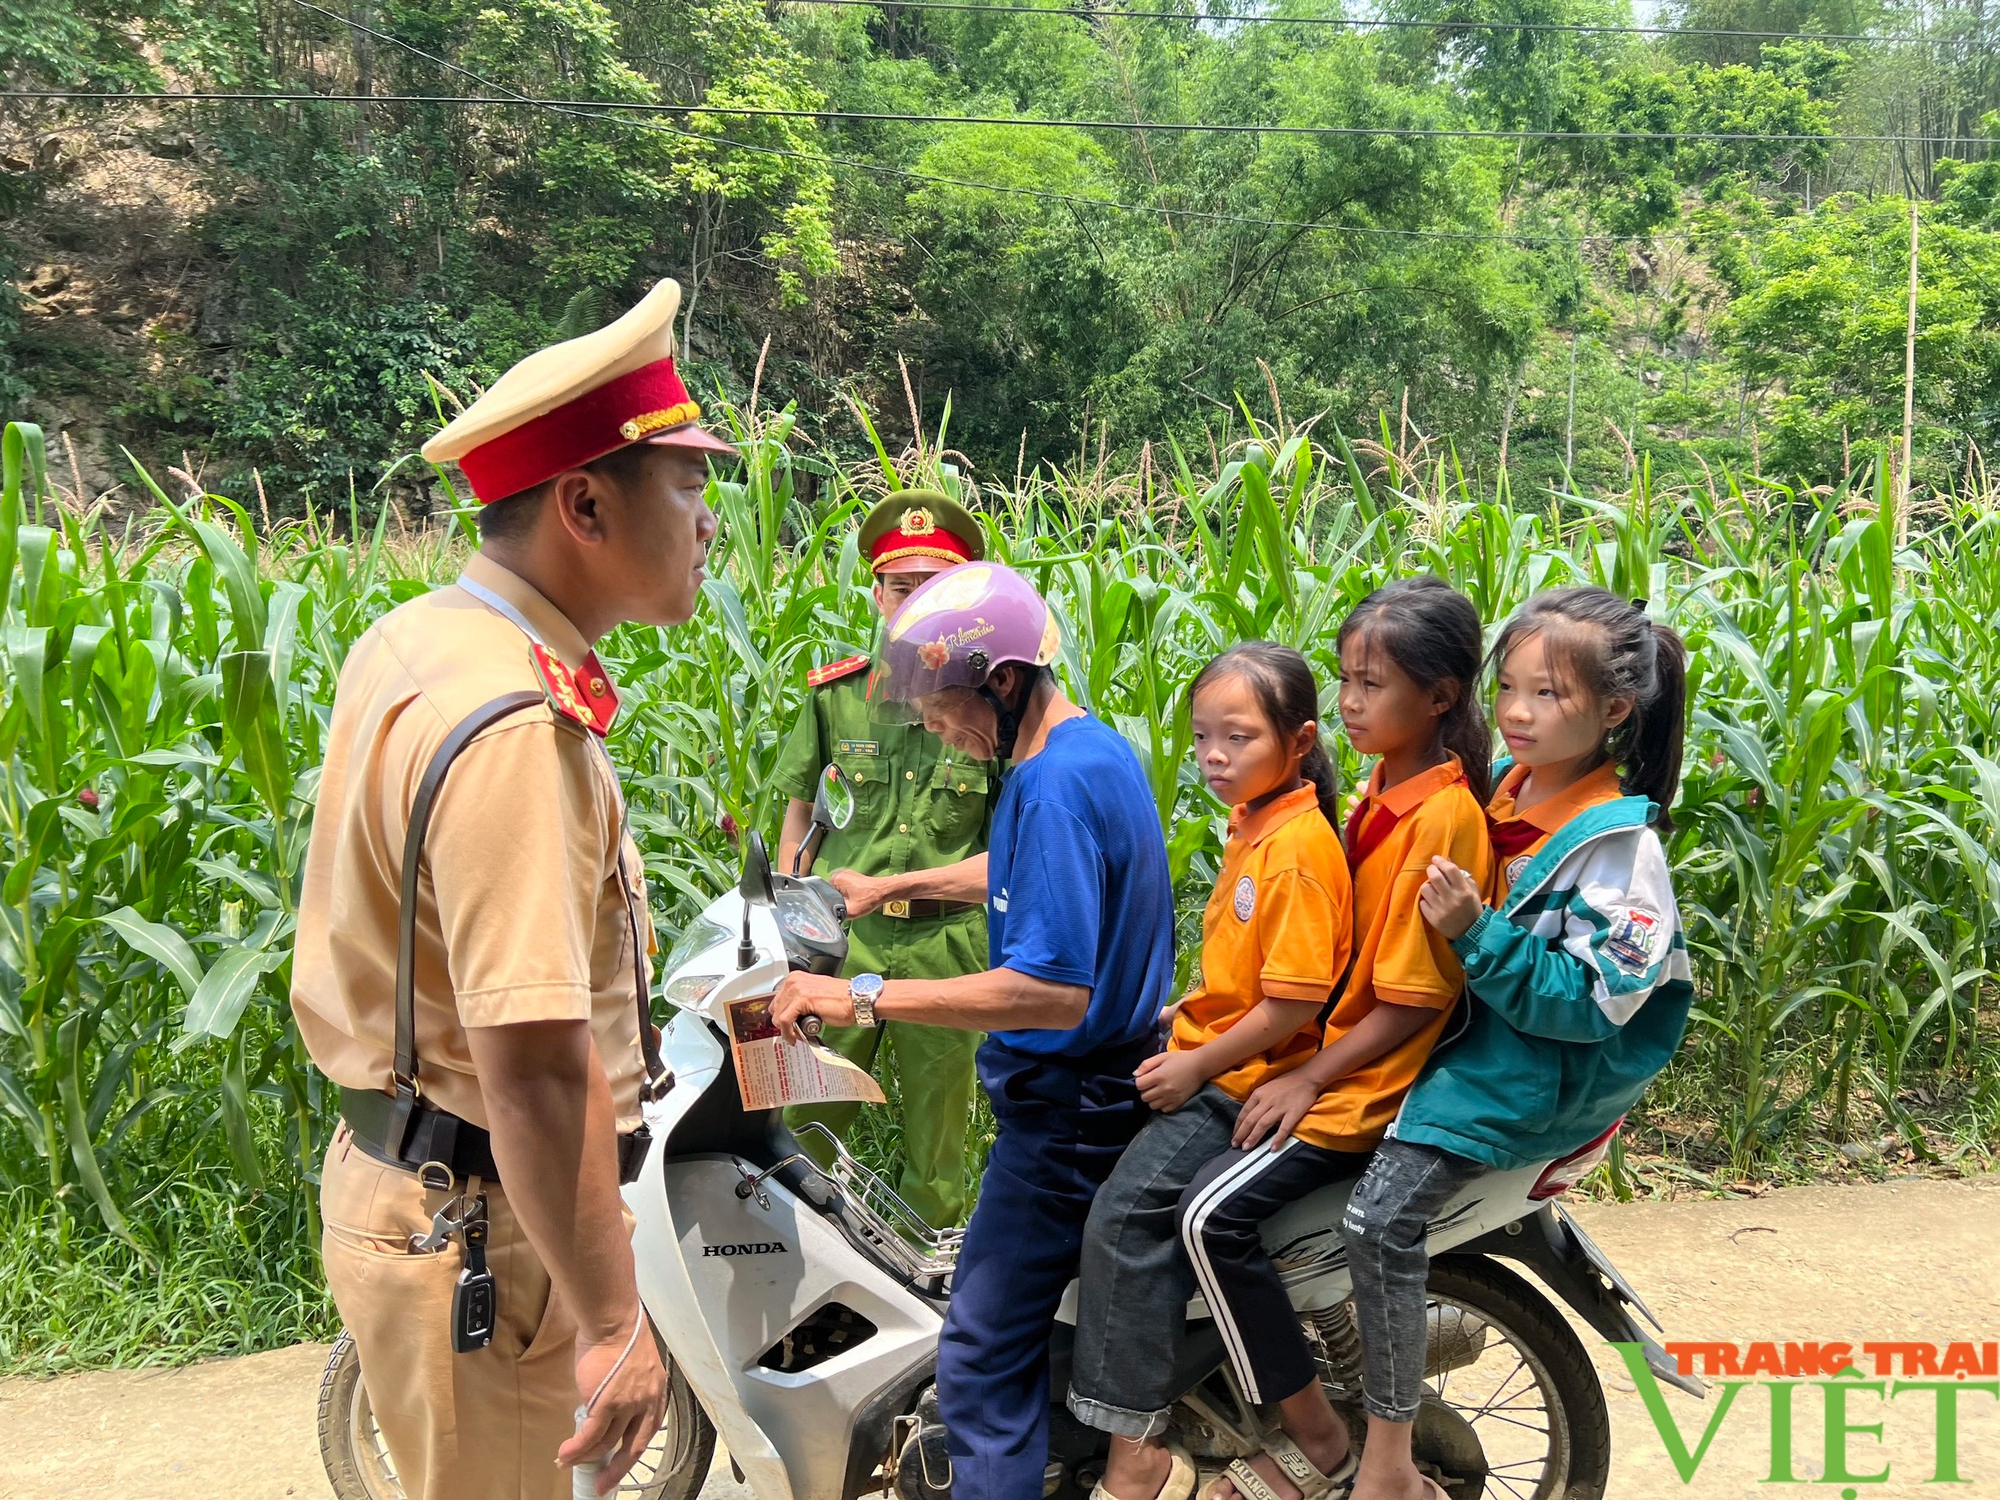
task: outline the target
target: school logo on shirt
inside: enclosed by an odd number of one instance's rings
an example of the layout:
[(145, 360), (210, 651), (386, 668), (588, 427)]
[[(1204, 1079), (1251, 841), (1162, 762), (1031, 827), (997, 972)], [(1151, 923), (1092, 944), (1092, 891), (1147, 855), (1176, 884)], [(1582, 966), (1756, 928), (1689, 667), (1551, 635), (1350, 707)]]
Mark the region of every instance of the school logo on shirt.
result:
[(1518, 883), (1532, 859), (1533, 855), (1523, 854), (1510, 861), (1506, 868), (1506, 878), (1509, 888)]
[(1256, 900), (1256, 888), (1253, 879), (1247, 874), (1239, 879), (1234, 891), (1233, 904), (1234, 912), (1239, 921), (1248, 922), (1254, 912)]
[(1008, 912), (1009, 894), (1008, 889), (1004, 888), (991, 898), (991, 904), (994, 910), (1002, 914)]
[(1634, 908), (1625, 911), (1612, 925), (1604, 941), (1604, 949), (1622, 971), (1642, 975), (1653, 963), (1652, 949), (1660, 931), (1660, 919), (1652, 913)]

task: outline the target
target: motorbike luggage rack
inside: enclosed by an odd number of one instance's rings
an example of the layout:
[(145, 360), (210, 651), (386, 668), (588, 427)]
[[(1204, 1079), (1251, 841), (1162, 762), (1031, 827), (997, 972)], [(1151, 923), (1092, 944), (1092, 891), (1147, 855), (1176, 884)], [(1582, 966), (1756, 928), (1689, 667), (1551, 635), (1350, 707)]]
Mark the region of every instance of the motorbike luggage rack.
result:
[(845, 1226), (913, 1280), (933, 1282), (938, 1289), (955, 1269), (964, 1233), (961, 1228), (939, 1229), (930, 1225), (877, 1173), (856, 1159), (834, 1133), (818, 1122), (804, 1122), (794, 1130), (798, 1136), (812, 1131), (832, 1150), (832, 1164), (819, 1172), (841, 1191), (840, 1216)]

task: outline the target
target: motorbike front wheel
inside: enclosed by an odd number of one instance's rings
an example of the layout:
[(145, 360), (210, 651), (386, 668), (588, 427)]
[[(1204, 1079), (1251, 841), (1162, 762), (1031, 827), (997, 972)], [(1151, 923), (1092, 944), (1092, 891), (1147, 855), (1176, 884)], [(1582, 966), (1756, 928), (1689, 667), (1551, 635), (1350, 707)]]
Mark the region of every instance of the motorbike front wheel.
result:
[(1433, 1262), (1427, 1282), (1433, 1330), (1424, 1401), (1412, 1440), (1418, 1461), (1435, 1467), (1453, 1497), (1482, 1495), (1489, 1500), (1601, 1500), (1608, 1482), (1611, 1456), (1611, 1422), (1601, 1383), (1588, 1351), (1559, 1310), (1526, 1280), (1488, 1257), (1444, 1255)]
[[(344, 1330), (334, 1347), (323, 1377), (318, 1404), (318, 1434), (324, 1467), (337, 1500), (405, 1500), (370, 1404), (354, 1340)], [(716, 1443), (715, 1429), (663, 1345), (659, 1353), (670, 1377), (666, 1418), (647, 1450), (614, 1493), (622, 1500), (695, 1500), (707, 1475)]]

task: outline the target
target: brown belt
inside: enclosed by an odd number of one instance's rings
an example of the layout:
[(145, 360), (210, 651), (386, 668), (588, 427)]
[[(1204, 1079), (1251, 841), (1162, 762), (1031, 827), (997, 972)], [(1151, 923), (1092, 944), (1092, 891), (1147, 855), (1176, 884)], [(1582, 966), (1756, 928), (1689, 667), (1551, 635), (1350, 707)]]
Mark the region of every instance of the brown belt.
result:
[(972, 909), (977, 903), (949, 901), (930, 899), (915, 899), (889, 901), (882, 904), (880, 911), (883, 916), (900, 919), (932, 919)]

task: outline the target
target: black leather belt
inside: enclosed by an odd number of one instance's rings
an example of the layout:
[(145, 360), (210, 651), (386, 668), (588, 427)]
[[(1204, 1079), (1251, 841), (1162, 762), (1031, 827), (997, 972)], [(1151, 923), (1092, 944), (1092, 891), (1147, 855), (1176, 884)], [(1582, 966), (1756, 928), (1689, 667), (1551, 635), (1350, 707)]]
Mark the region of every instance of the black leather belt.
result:
[(975, 903), (927, 899), (914, 899), (883, 902), (880, 911), (886, 917), (901, 919), (932, 919), (972, 909)]
[[(397, 1114), (395, 1098), (378, 1090), (341, 1088), (341, 1113), (357, 1146), (374, 1159), (413, 1172), (433, 1161), (445, 1165), (460, 1182), (475, 1176), (490, 1184), (500, 1181), (488, 1131), (449, 1112), (421, 1106), (411, 1113), (400, 1152), (388, 1144)], [(622, 1186), (637, 1180), (652, 1141), (649, 1131), (642, 1125), (637, 1131), (618, 1137), (619, 1179)]]

